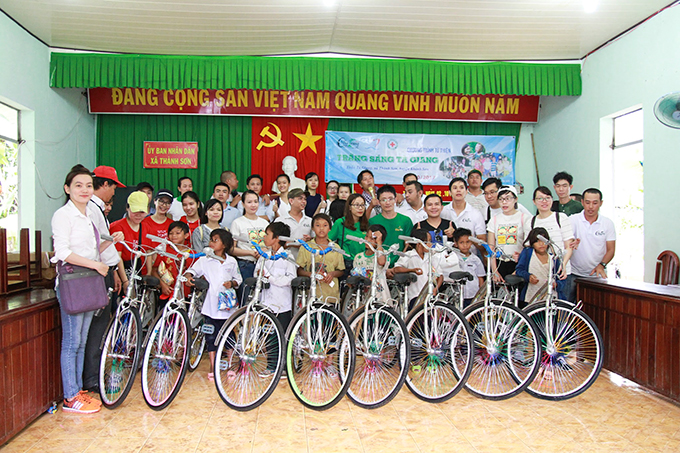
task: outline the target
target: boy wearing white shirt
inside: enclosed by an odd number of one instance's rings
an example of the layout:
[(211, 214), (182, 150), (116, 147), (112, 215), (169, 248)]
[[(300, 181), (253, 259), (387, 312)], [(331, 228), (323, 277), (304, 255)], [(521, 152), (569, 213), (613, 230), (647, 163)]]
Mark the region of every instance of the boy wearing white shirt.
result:
[[(293, 189), (288, 194), (288, 198), (290, 206), (290, 211), (284, 216), (278, 218), (273, 222), (282, 223), (288, 226), (290, 230), (289, 237), (296, 239), (302, 239), (306, 242), (312, 238), (312, 219), (306, 215), (304, 211), (307, 203), (305, 193), (300, 189)], [(289, 250), (295, 259), (297, 259), (299, 248), (299, 244), (289, 244)]]
[[(415, 248), (406, 252), (406, 256), (401, 256), (395, 264), (394, 273), (407, 273), (411, 272), (417, 274), (417, 280), (407, 287), (407, 293), (409, 300), (409, 310), (411, 309), (422, 290), (428, 282), (427, 262), (428, 258), (426, 255), (427, 251), (423, 245), (417, 244)], [(432, 275), (435, 286), (434, 290), (435, 294), (443, 281), (443, 277), (439, 272), (441, 265), (441, 254), (434, 254), (432, 257)], [(432, 246), (428, 233), (423, 230), (414, 230), (411, 236), (425, 242), (429, 248)]]

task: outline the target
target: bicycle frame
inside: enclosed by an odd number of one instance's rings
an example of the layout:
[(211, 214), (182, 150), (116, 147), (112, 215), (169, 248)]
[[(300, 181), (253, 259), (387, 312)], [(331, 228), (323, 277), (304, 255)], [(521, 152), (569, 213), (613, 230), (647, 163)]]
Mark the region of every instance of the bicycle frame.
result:
[(427, 257), (426, 261), (427, 265), (427, 292), (425, 298), (423, 307), (424, 313), (423, 317), (424, 321), (425, 336), (427, 340), (427, 344), (428, 350), (431, 346), (430, 324), (429, 320), (430, 314), (429, 312), (436, 299), (434, 295), (434, 287), (432, 283), (432, 255), (436, 253), (441, 253), (447, 250), (443, 247), (437, 247), (436, 244), (429, 246), (423, 241), (413, 237), (400, 235), (398, 238), (410, 244), (419, 244), (425, 247)]
[[(376, 311), (373, 316), (377, 316), (380, 312), (381, 308), (385, 306), (384, 304), (376, 304), (377, 300), (376, 296), (377, 292), (378, 262), (378, 257), (383, 256), (387, 257), (392, 253), (396, 252), (398, 248), (394, 248), (396, 244), (392, 246), (386, 251), (377, 250), (371, 243), (364, 239), (349, 235), (347, 238), (353, 241), (361, 243), (368, 246), (373, 253), (370, 295), (365, 305), (366, 315), (363, 320), (363, 326), (364, 332), (369, 332), (368, 327), (368, 313), (372, 308), (376, 307)], [(378, 329), (373, 329), (373, 338), (371, 338), (371, 342), (377, 342)], [(364, 344), (365, 350), (369, 351), (369, 339), (364, 335)]]
[[(304, 309), (308, 314), (314, 302), (319, 301), (324, 302), (316, 295), (317, 287), (316, 255), (324, 255), (330, 252), (345, 253), (331, 246), (330, 246), (323, 250), (312, 249), (306, 242), (299, 238), (297, 242), (311, 254), (311, 271), (309, 295), (307, 299), (304, 302)], [(306, 316), (307, 339), (309, 345), (315, 344), (312, 340), (311, 323), (311, 316)], [(317, 337), (320, 341), (321, 349), (325, 349), (325, 345), (323, 342), (323, 335), (317, 331)], [(322, 326), (320, 315), (317, 311), (317, 326)]]
[[(142, 279), (140, 270), (137, 270), (137, 263), (139, 258), (143, 256), (146, 257), (153, 255), (156, 251), (144, 252), (140, 250), (135, 250), (126, 243), (125, 241), (119, 242), (130, 251), (133, 256), (130, 279), (130, 283), (127, 288), (125, 297), (119, 303), (115, 314), (112, 319), (116, 319), (122, 312), (132, 306), (139, 306), (141, 301), (145, 299), (136, 297), (133, 283)], [(114, 322), (112, 327), (113, 329), (113, 338), (117, 338), (118, 323)], [(128, 331), (126, 334), (126, 339), (129, 344), (132, 333), (128, 327)], [(103, 349), (106, 336), (101, 339), (100, 349)], [(123, 358), (112, 355), (112, 357), (119, 358)], [(104, 235), (105, 238), (109, 239), (109, 237)]]
[[(206, 255), (202, 253), (193, 254), (188, 252), (183, 252), (173, 243), (165, 239), (148, 234), (147, 238), (160, 243), (171, 247), (179, 254), (180, 258), (171, 254), (156, 249), (155, 253), (175, 260), (180, 262), (178, 273), (174, 286), (172, 295), (163, 309), (161, 319), (167, 319), (172, 312), (185, 308), (186, 301), (184, 300), (183, 287), (187, 280), (184, 276), (185, 265), (187, 258), (196, 258)], [(177, 347), (178, 326), (174, 323), (172, 335), (172, 342), (173, 348)], [(161, 323), (159, 328), (158, 337), (164, 338), (165, 323)], [(164, 359), (172, 359), (176, 351), (172, 350), (170, 356), (159, 355), (158, 357)], [(150, 336), (150, 331), (143, 345), (144, 349), (147, 346)]]

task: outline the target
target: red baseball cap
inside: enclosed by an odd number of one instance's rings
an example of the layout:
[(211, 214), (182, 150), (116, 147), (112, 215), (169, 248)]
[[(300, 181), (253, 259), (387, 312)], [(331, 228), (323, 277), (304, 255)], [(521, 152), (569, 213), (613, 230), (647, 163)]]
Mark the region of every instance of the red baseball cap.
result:
[(99, 166), (94, 169), (93, 173), (97, 177), (111, 180), (116, 183), (117, 186), (122, 187), (127, 187), (118, 180), (117, 172), (113, 167), (107, 166)]

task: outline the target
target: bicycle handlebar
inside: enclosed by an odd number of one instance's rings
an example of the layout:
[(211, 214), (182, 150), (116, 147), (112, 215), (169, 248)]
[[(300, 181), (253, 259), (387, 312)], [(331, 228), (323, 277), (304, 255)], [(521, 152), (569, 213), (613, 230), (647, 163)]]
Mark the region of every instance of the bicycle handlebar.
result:
[(481, 245), (486, 249), (487, 253), (487, 258), (494, 258), (498, 259), (502, 261), (513, 261), (512, 257), (504, 253), (500, 250), (495, 250), (497, 251), (492, 250), (488, 243), (475, 237), (471, 236), (469, 238), (474, 244)]
[(347, 255), (345, 251), (331, 245), (330, 245), (324, 249), (314, 249), (302, 239), (298, 239), (294, 241), (298, 243), (305, 249), (309, 252), (317, 255), (322, 256), (328, 253), (332, 252), (341, 253), (339, 254)]
[[(171, 246), (177, 253), (186, 258), (198, 258), (206, 255), (203, 253), (191, 253), (187, 251), (181, 252), (177, 246), (177, 245), (166, 239), (162, 238), (149, 234), (145, 236), (152, 241)], [(179, 258), (158, 249), (155, 249), (155, 253), (174, 259)]]
[(386, 256), (394, 253), (398, 251), (398, 244), (393, 244), (386, 250), (381, 251), (376, 249), (373, 244), (364, 238), (362, 238), (350, 235), (347, 235), (346, 238), (352, 241), (364, 244), (369, 246), (373, 252), (382, 255)]

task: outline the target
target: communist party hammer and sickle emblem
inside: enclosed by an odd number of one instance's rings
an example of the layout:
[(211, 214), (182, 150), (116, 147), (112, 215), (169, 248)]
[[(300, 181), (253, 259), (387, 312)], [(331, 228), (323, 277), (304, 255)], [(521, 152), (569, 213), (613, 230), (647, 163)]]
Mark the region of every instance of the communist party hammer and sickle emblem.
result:
[(268, 124), (272, 126), (276, 131), (276, 136), (270, 131), (270, 126), (265, 126), (260, 132), (260, 137), (267, 137), (272, 140), (269, 142), (265, 142), (261, 140), (258, 144), (256, 148), (257, 150), (261, 150), (262, 146), (270, 148), (274, 147), (278, 145), (284, 145), (284, 142), (281, 138), (281, 130), (276, 124), (269, 122)]

